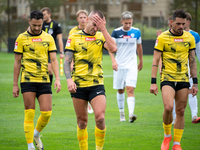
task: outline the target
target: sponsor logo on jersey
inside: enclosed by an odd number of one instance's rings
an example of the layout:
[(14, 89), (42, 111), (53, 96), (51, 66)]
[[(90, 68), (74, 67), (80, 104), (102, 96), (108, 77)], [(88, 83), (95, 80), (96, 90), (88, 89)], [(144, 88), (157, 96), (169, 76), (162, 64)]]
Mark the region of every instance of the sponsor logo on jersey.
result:
[(18, 46), (18, 42), (15, 42), (15, 48), (16, 50)]
[(35, 38), (37, 39), (32, 39), (32, 42), (41, 42), (43, 40), (40, 38)]
[(127, 35), (122, 37), (125, 39), (128, 39), (132, 37)]
[(69, 47), (71, 43), (71, 39), (68, 39), (66, 45), (68, 47)]
[(85, 41), (95, 41), (97, 39), (94, 37), (87, 37), (86, 36)]
[(181, 38), (177, 39), (174, 39), (174, 42), (183, 42), (183, 39)]
[(155, 45), (156, 47), (157, 45), (159, 40), (157, 38)]

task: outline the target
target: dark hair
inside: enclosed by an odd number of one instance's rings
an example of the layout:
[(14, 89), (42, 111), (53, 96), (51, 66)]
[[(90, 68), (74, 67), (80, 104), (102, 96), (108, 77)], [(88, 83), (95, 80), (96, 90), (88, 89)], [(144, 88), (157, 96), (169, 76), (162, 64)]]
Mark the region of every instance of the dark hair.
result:
[(186, 18), (186, 14), (184, 10), (180, 9), (176, 10), (175, 10), (172, 16), (172, 19), (175, 20), (177, 18), (181, 18), (185, 19)]
[(93, 14), (98, 14), (98, 15), (102, 20), (104, 17), (103, 13), (99, 10), (93, 10), (90, 14), (90, 15)]
[(191, 22), (192, 21), (192, 17), (190, 13), (186, 13), (186, 20), (189, 20)]
[(45, 7), (40, 10), (42, 12), (47, 11), (48, 14), (51, 14), (51, 9), (49, 7)]
[(35, 10), (31, 12), (30, 15), (30, 20), (34, 18), (34, 19), (39, 20), (39, 19), (43, 19), (43, 13), (39, 11)]

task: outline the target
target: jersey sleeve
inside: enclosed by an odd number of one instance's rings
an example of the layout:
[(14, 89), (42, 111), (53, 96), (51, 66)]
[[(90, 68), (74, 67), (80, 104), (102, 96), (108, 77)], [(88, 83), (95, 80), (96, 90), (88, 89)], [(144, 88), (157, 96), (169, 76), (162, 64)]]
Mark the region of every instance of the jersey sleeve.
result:
[(14, 53), (23, 53), (23, 46), (21, 38), (21, 35), (19, 35), (16, 40), (15, 43), (14, 49)]
[(75, 35), (73, 34), (71, 35), (70, 35), (66, 43), (65, 50), (66, 51), (74, 51), (75, 49), (75, 40), (73, 35)]
[(55, 43), (55, 42), (52, 36), (48, 36), (50, 37), (49, 50), (49, 52), (56, 52), (57, 50)]
[(56, 34), (61, 34), (62, 32), (62, 30), (60, 24), (57, 24), (55, 30), (56, 28)]
[(154, 50), (156, 50), (162, 52), (164, 47), (164, 44), (162, 39), (161, 36), (158, 36), (158, 37), (155, 43)]
[(191, 35), (191, 43), (189, 49), (190, 50), (195, 50), (196, 48), (195, 40), (194, 36)]
[(141, 38), (141, 34), (140, 30), (138, 30), (137, 35), (137, 44), (141, 44), (142, 42)]

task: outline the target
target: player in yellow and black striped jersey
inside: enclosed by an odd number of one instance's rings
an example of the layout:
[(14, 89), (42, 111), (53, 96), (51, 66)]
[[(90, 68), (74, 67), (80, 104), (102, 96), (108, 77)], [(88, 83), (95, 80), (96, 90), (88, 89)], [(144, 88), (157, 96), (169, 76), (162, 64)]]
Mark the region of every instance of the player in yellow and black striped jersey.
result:
[[(61, 86), (59, 76), (59, 70), (57, 58), (56, 53), (56, 48), (54, 40), (52, 36), (46, 32), (42, 31), (43, 17), (42, 12), (38, 11), (33, 11), (30, 13), (29, 26), (27, 31), (19, 35), (15, 43), (14, 53), (15, 53), (14, 71), (13, 76), (14, 77), (13, 84), (13, 97), (19, 97), (19, 90), (18, 81), (21, 70), (21, 81), (20, 85), (23, 96), (25, 112), (24, 123), (24, 130), (27, 143), (28, 147), (28, 150), (35, 150), (35, 145), (34, 147), (33, 141), (34, 139), (37, 149), (45, 149), (40, 138), (40, 133), (45, 127), (48, 123), (50, 119), (52, 112), (52, 95), (51, 86), (48, 74), (48, 55), (49, 53), (52, 64), (53, 69), (56, 79), (54, 84), (54, 88), (58, 87), (57, 88), (57, 93), (61, 90)], [(41, 114), (34, 129), (35, 104), (35, 97), (38, 100), (40, 107)]]
[[(174, 125), (174, 132), (173, 145), (172, 150), (182, 150), (180, 142), (183, 134), (184, 126), (184, 113), (187, 103), (189, 91), (190, 83), (189, 84), (188, 64), (190, 68), (190, 72), (193, 79), (194, 84), (193, 84), (191, 89), (191, 93), (194, 97), (198, 91), (197, 70), (195, 58), (195, 40), (193, 36), (189, 32), (183, 31), (186, 23), (186, 13), (182, 10), (175, 10), (172, 16), (172, 20), (169, 21), (171, 26), (169, 30), (164, 32), (157, 38), (154, 49), (154, 53), (152, 67), (150, 93), (157, 95), (158, 89), (156, 82), (157, 71), (160, 58), (162, 59), (161, 82), (160, 86), (162, 93), (162, 98), (164, 106), (163, 119), (164, 139), (161, 145), (161, 150), (165, 150), (169, 149), (170, 142), (172, 139), (171, 131), (173, 118), (172, 112), (174, 105), (174, 98), (175, 100), (176, 119)], [(189, 64), (188, 63), (189, 58)]]
[(65, 51), (73, 51), (74, 55), (74, 69), (72, 73), (72, 78), (75, 83), (76, 83), (77, 87), (85, 87), (99, 85), (103, 85), (103, 74), (102, 61), (103, 45), (105, 41), (105, 39), (101, 32), (97, 32), (94, 36), (89, 35), (83, 31), (79, 31), (70, 36), (67, 42), (65, 49)]
[(170, 32), (170, 30), (166, 30), (168, 31), (163, 32), (157, 39), (154, 49), (158, 51), (162, 52), (162, 65), (161, 78), (161, 82), (164, 81), (183, 82), (187, 82), (189, 81), (188, 70), (188, 61), (189, 51), (191, 50), (195, 50), (195, 40), (194, 38), (189, 32), (183, 31), (183, 35), (177, 36)]
[[(86, 26), (84, 30), (72, 34), (68, 39), (65, 49), (65, 58), (64, 69), (69, 91), (73, 100), (74, 108), (76, 113), (77, 121), (77, 136), (79, 143), (80, 150), (84, 150), (88, 149), (88, 134), (87, 129), (88, 117), (87, 113), (88, 101), (90, 102), (94, 111), (96, 125), (95, 128), (96, 150), (102, 150), (103, 148), (106, 130), (105, 121), (105, 116), (106, 102), (105, 91), (103, 83), (103, 71), (102, 64), (103, 48), (107, 49), (110, 52), (116, 52), (117, 48), (116, 44), (110, 35), (105, 27), (106, 22), (102, 12), (98, 10), (93, 10), (87, 18), (87, 22)], [(74, 60), (74, 67), (73, 72), (71, 78), (71, 69), (70, 67), (72, 59)], [(99, 29), (102, 32), (98, 32)]]
[(25, 31), (25, 32), (19, 35), (15, 43), (15, 47), (14, 52), (16, 53), (23, 54), (22, 59), (22, 68), (21, 79), (21, 83), (26, 82), (35, 82), (46, 83), (50, 83), (48, 72), (48, 53), (55, 52), (56, 52), (56, 48), (54, 40), (52, 36), (51, 36), (47, 33), (43, 31), (38, 35), (30, 35), (32, 34), (28, 32), (30, 31)]

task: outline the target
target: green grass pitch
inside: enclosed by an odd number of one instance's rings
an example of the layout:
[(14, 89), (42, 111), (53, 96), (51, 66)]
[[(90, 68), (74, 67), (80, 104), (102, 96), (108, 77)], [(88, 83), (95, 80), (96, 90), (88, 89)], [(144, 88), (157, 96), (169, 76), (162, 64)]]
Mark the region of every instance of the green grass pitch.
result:
[[(144, 67), (138, 74), (138, 79), (137, 86), (135, 90), (136, 105), (135, 106), (135, 113), (138, 118), (134, 123), (128, 123), (128, 109), (125, 101), (125, 108), (126, 122), (119, 122), (119, 113), (116, 98), (116, 91), (112, 87), (112, 75), (113, 73), (111, 65), (111, 61), (108, 55), (104, 55), (103, 60), (103, 65), (105, 80), (105, 86), (107, 98), (107, 104), (105, 118), (107, 128), (105, 141), (104, 150), (159, 150), (164, 136), (162, 122), (163, 105), (161, 96), (161, 92), (159, 89), (159, 94), (155, 96), (149, 92), (151, 74), (152, 56), (143, 55)], [(0, 150), (26, 150), (27, 146), (23, 129), (24, 112), (24, 108), (22, 94), (17, 98), (13, 98), (12, 94), (14, 54), (0, 52)], [(60, 77), (62, 86), (61, 92), (57, 94), (53, 88), (53, 112), (49, 123), (42, 132), (42, 139), (45, 149), (46, 150), (79, 150), (76, 134), (77, 127), (75, 114), (71, 98), (68, 91), (65, 77), (64, 75)], [(185, 127), (181, 143), (183, 150), (195, 150), (200, 148), (200, 124), (191, 124), (191, 114), (189, 105), (187, 105), (185, 116)], [(95, 127), (94, 114), (89, 114), (88, 127), (88, 134), (89, 150), (94, 150), (95, 146), (94, 127)], [(36, 113), (34, 122), (36, 123), (40, 113), (37, 101), (36, 103)], [(200, 64), (197, 60), (198, 68), (198, 73), (200, 70)], [(200, 91), (197, 96), (200, 100)], [(172, 147), (172, 141), (170, 144), (170, 150)], [(197, 75), (200, 81), (200, 74)], [(200, 109), (200, 104), (197, 105)]]

